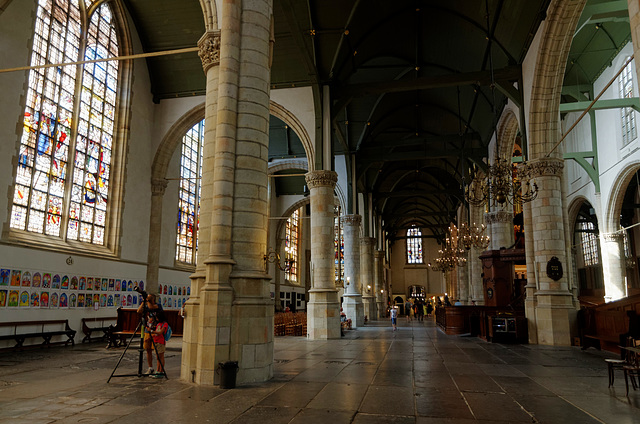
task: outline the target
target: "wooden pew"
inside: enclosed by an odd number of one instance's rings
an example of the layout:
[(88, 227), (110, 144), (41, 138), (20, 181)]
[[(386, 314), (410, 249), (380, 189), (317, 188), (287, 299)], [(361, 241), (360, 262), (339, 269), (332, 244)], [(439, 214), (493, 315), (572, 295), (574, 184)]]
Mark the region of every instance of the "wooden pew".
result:
[[(41, 320), (37, 321), (0, 322), (0, 328), (11, 328), (10, 334), (4, 334), (0, 335), (0, 340), (14, 340), (16, 345), (7, 349), (23, 349), (25, 340), (31, 338), (42, 338), (43, 341), (39, 346), (49, 347), (53, 344), (69, 344), (74, 345), (74, 339), (76, 331), (71, 329), (67, 320)], [(66, 336), (67, 340), (54, 343), (51, 343), (51, 339), (56, 336)]]
[(613, 302), (606, 303), (592, 307), (583, 308), (579, 311), (578, 320), (580, 332), (582, 349), (594, 348), (607, 350), (616, 353), (620, 353), (620, 346), (624, 346), (624, 339), (629, 336), (640, 340), (640, 295), (635, 295)]
[[(117, 316), (111, 316), (107, 317), (98, 317), (82, 318), (82, 330), (85, 336), (82, 341), (82, 343), (106, 339), (108, 338), (114, 327), (117, 323)], [(92, 336), (95, 332), (99, 336)]]
[[(128, 339), (132, 336), (138, 325), (142, 317), (137, 313), (137, 309), (128, 309), (118, 308), (117, 313), (117, 323), (115, 327), (108, 337), (109, 341), (108, 347), (117, 347), (126, 343)], [(164, 310), (165, 317), (172, 330), (172, 336), (182, 337), (183, 333), (183, 319), (178, 310)], [(136, 334), (140, 334), (139, 330)]]

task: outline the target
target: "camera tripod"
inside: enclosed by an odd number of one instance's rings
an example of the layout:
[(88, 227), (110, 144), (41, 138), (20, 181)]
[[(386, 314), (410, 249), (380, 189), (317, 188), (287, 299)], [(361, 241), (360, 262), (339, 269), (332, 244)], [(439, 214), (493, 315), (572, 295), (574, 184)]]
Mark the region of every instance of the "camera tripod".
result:
[[(147, 315), (148, 309), (146, 305), (146, 292), (140, 292), (144, 294), (143, 299), (143, 314), (136, 327), (118, 361), (111, 374), (111, 375), (107, 381), (108, 384), (113, 377), (131, 377), (135, 376), (140, 377), (146, 377), (153, 374), (143, 373), (143, 361), (145, 332), (147, 328)], [(117, 369), (137, 334), (140, 330), (140, 338), (138, 352), (139, 352), (138, 365), (138, 370), (137, 374), (124, 374), (114, 375)], [(163, 375), (165, 379), (168, 379), (164, 364), (158, 360), (160, 366), (163, 372), (158, 375)], [(156, 344), (151, 336), (151, 342), (157, 358), (159, 357)], [(135, 291), (138, 291), (137, 286)]]

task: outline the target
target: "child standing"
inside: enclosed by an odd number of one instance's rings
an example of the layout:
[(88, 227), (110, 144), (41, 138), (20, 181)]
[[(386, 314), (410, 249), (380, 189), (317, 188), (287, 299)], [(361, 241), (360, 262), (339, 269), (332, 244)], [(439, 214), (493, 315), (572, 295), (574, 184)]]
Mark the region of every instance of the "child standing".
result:
[(155, 312), (155, 329), (151, 332), (157, 353), (157, 358), (158, 364), (156, 373), (151, 376), (158, 378), (165, 375), (164, 360), (164, 356), (166, 349), (166, 344), (165, 335), (168, 329), (168, 324), (166, 321), (165, 314), (161, 309)]
[(395, 332), (397, 329), (396, 324), (397, 326), (397, 318), (398, 310), (396, 306), (393, 306), (390, 311), (390, 314), (393, 331)]

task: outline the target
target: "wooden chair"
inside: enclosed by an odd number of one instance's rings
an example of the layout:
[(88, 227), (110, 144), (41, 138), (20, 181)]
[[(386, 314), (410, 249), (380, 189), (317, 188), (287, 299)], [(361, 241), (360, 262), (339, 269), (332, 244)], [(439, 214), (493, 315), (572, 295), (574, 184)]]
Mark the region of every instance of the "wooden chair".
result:
[[(626, 357), (626, 363), (622, 367), (625, 379), (626, 395), (628, 396), (629, 387), (628, 380), (630, 379), (634, 390), (638, 389), (638, 381), (635, 381), (637, 377), (640, 381), (640, 353), (636, 352), (628, 351)], [(626, 343), (627, 347), (636, 348), (637, 344), (636, 340), (629, 336)]]

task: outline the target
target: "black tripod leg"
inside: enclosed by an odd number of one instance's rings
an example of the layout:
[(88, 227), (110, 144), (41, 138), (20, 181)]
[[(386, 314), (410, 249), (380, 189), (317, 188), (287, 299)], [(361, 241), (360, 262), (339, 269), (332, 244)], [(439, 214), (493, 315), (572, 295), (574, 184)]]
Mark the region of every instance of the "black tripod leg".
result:
[[(114, 375), (117, 369), (123, 358), (130, 346), (133, 340), (141, 326), (141, 322), (140, 322), (133, 333), (128, 342), (116, 365), (113, 370), (107, 382), (108, 384)], [(140, 376), (141, 366), (141, 361), (139, 364), (139, 374)]]
[[(162, 373), (167, 381), (168, 379), (168, 378), (163, 362), (162, 363), (159, 359), (159, 356), (156, 345), (156, 344), (152, 337), (152, 341), (153, 347), (156, 353), (156, 357), (160, 366), (161, 367)], [(166, 359), (166, 344), (165, 346), (165, 361)]]

